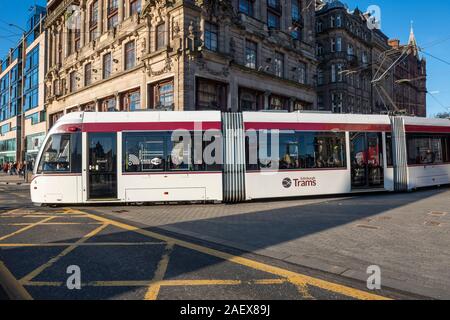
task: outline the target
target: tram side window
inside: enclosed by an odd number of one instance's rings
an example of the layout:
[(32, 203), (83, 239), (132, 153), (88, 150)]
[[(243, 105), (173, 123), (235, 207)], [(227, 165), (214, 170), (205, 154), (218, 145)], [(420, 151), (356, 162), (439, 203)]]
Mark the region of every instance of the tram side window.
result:
[(123, 162), (125, 172), (144, 172), (165, 171), (165, 157), (166, 151), (165, 140), (165, 136), (160, 133), (155, 135), (154, 133), (124, 133), (123, 152), (125, 158)]
[(450, 163), (450, 134), (448, 134), (442, 138), (443, 156), (443, 162), (446, 163)]
[(38, 169), (38, 173), (81, 173), (81, 133), (76, 134), (56, 134), (52, 135), (45, 146)]
[(393, 167), (393, 145), (392, 134), (390, 133), (386, 133), (386, 150), (387, 166)]
[(446, 140), (445, 137), (411, 134), (407, 134), (408, 164), (412, 165), (417, 164), (440, 164), (444, 162), (444, 156), (443, 147), (445, 147)]
[(301, 168), (300, 157), (300, 149), (298, 135), (297, 136), (293, 130), (292, 132), (288, 133), (280, 133), (279, 156), (279, 169), (297, 169)]
[[(272, 155), (273, 151), (278, 156), (274, 158), (278, 163), (278, 168), (284, 170), (291, 170), (321, 168), (346, 168), (346, 146), (345, 133), (321, 132), (309, 132), (281, 131), (279, 134), (278, 150), (272, 150), (272, 144), (271, 139), (277, 136), (265, 131), (258, 134), (258, 145), (257, 149), (251, 146), (250, 138), (246, 140), (247, 153), (246, 157), (247, 165), (247, 170), (251, 170), (277, 167), (271, 162), (274, 161)], [(250, 152), (257, 152), (258, 156), (258, 165), (250, 163)]]
[(300, 160), (302, 168), (346, 168), (346, 156), (345, 137), (345, 133), (321, 132), (304, 132), (299, 133), (300, 141)]
[[(203, 151), (215, 140), (203, 142), (200, 139), (200, 153), (198, 163), (194, 163), (194, 141), (193, 132), (189, 133), (187, 137), (182, 136), (172, 136), (171, 132), (141, 132), (137, 133), (123, 133), (123, 172), (130, 172), (187, 171), (220, 171), (222, 168), (220, 163), (205, 163), (205, 159), (203, 159)], [(214, 160), (216, 155), (214, 147), (211, 155)]]
[(169, 154), (167, 155), (167, 159), (169, 167), (169, 170), (174, 171), (190, 171), (192, 162), (191, 160), (192, 154), (191, 149), (192, 151), (191, 141), (185, 141), (185, 137), (180, 137), (176, 139), (169, 137), (167, 141)]

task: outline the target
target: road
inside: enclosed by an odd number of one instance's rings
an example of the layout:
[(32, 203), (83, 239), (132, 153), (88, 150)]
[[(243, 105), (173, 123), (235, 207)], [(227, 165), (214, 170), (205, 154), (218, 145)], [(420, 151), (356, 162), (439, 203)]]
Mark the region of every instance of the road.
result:
[[(284, 215), (284, 210), (300, 204), (305, 208), (332, 203), (344, 203), (355, 199), (307, 199), (283, 202), (266, 202), (245, 204), (234, 206), (218, 205), (126, 207), (77, 207), (41, 208), (33, 207), (29, 200), (29, 193), (26, 186), (0, 186), (0, 257), (5, 269), (13, 275), (15, 287), (21, 289), (33, 299), (266, 299), (413, 299), (423, 297), (417, 293), (393, 288), (371, 291), (367, 289), (365, 281), (348, 275), (329, 264), (312, 266), (302, 261), (288, 259), (276, 250), (274, 243), (267, 249), (245, 247), (245, 240), (235, 237), (242, 247), (224, 238), (236, 231), (237, 216), (248, 231), (247, 238), (257, 238), (261, 230), (249, 225), (247, 218), (242, 216), (242, 212), (253, 217), (254, 221), (277, 224), (272, 214)], [(74, 284), (72, 274), (67, 270), (75, 266), (80, 272), (81, 290), (69, 289), (68, 284)], [(224, 240), (218, 241), (217, 234), (212, 234), (218, 226), (222, 228)], [(366, 222), (366, 227), (360, 228), (366, 232), (371, 232), (370, 222)], [(263, 208), (274, 212), (264, 214)], [(312, 230), (320, 234), (326, 230)], [(282, 243), (274, 234), (274, 241)], [(195, 225), (195, 221), (201, 223), (201, 227)]]

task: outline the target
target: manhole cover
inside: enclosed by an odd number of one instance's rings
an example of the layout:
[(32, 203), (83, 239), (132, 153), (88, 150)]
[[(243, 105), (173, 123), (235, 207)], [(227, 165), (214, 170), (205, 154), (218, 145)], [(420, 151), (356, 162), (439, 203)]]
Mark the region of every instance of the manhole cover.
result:
[(359, 224), (358, 226), (357, 224), (357, 227), (362, 228), (375, 230), (379, 229), (379, 227), (367, 225), (363, 225)]
[(114, 213), (127, 213), (130, 211), (126, 210), (113, 210)]
[(432, 211), (428, 213), (429, 215), (436, 216), (443, 216), (447, 215), (447, 212), (437, 211)]
[(441, 226), (441, 223), (436, 221), (425, 221), (424, 224), (426, 226)]

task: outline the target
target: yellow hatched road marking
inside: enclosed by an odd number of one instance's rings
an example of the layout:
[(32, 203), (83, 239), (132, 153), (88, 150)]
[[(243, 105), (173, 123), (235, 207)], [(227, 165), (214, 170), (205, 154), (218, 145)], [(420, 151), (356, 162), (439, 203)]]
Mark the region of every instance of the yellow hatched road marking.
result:
[(51, 266), (60, 259), (72, 251), (76, 248), (82, 243), (83, 243), (101, 231), (108, 226), (108, 223), (105, 223), (100, 226), (89, 233), (82, 238), (77, 241), (73, 244), (65, 249), (59, 254), (51, 259), (47, 262), (34, 270), (25, 276), (20, 280), (21, 283), (25, 283), (31, 280), (37, 276), (46, 269)]
[(75, 243), (77, 242), (69, 243), (63, 243), (57, 242), (59, 243), (0, 243), (0, 248), (5, 247), (5, 248), (12, 247), (62, 247), (75, 245), (78, 246), (137, 246), (158, 245), (165, 245), (165, 242), (107, 242), (103, 242), (81, 243)]
[(149, 286), (146, 294), (145, 295), (145, 300), (156, 300), (160, 289), (161, 285), (159, 284), (163, 279), (167, 270), (168, 265), (170, 257), (170, 253), (172, 252), (174, 246), (174, 242), (168, 242), (164, 252), (161, 259), (158, 264), (154, 277), (151, 284)]
[(126, 230), (133, 231), (146, 236), (157, 239), (199, 252), (220, 258), (224, 260), (248, 267), (254, 269), (273, 274), (287, 279), (295, 285), (300, 286), (309, 285), (357, 299), (370, 300), (389, 300), (389, 298), (357, 289), (309, 276), (266, 264), (213, 249), (174, 238), (150, 231), (141, 229), (127, 224), (78, 210), (67, 209), (66, 213), (83, 213), (95, 220), (104, 222)]
[[(228, 285), (232, 286), (245, 284), (266, 285), (277, 285), (289, 282), (285, 279), (263, 279), (243, 281), (241, 280), (217, 280), (202, 279), (198, 280), (163, 280), (159, 281), (149, 280), (142, 280), (134, 281), (130, 280), (126, 281), (93, 281), (86, 283), (82, 283), (82, 287), (148, 287), (149, 284), (161, 287), (193, 286), (205, 286)], [(23, 284), (26, 286), (61, 286), (65, 283), (61, 282), (30, 281)]]
[(35, 223), (29, 225), (14, 232), (9, 234), (2, 237), (0, 237), (0, 241), (1, 241), (13, 236), (28, 230), (34, 227), (42, 224), (55, 218), (56, 217), (49, 217), (47, 218), (42, 220)]
[[(44, 226), (51, 225), (98, 225), (102, 223), (98, 222), (85, 223), (79, 222), (81, 223), (75, 222), (49, 222), (47, 223), (43, 223), (40, 225), (46, 225)], [(34, 223), (2, 223), (4, 224), (0, 224), (2, 226), (27, 226), (32, 224)]]

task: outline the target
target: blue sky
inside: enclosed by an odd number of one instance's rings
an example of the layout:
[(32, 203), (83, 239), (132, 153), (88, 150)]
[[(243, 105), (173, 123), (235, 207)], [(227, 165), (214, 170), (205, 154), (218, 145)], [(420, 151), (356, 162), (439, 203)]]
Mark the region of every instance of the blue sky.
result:
[[(364, 12), (369, 5), (377, 5), (381, 8), (382, 18), (382, 31), (391, 38), (398, 38), (403, 42), (408, 41), (410, 23), (413, 19), (416, 37), (419, 45), (426, 52), (449, 63), (448, 64), (426, 55), (428, 69), (428, 91), (433, 93), (438, 102), (428, 95), (428, 116), (445, 111), (444, 107), (450, 108), (450, 30), (449, 23), (450, 1), (446, 0), (439, 0), (431, 2), (420, 0), (348, 0), (343, 2), (348, 3), (350, 10), (357, 6)], [(0, 58), (8, 52), (8, 48), (14, 45), (16, 37), (20, 37), (20, 30), (8, 26), (8, 23), (13, 23), (25, 28), (28, 12), (28, 8), (35, 3), (45, 5), (46, 0), (1, 0), (0, 19)]]

